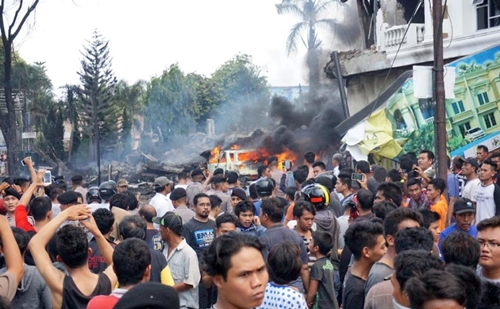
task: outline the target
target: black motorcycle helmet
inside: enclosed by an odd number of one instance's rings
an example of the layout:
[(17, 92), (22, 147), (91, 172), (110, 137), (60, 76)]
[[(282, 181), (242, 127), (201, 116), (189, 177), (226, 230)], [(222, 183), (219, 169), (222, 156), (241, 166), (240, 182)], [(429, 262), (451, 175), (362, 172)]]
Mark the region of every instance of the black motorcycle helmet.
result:
[(327, 188), (317, 183), (316, 183), (305, 186), (301, 191), (302, 195), (304, 199), (312, 204), (317, 207), (327, 207), (330, 202), (330, 194)]
[(272, 195), (274, 188), (274, 184), (270, 179), (266, 178), (261, 178), (255, 182), (255, 188), (258, 196), (262, 198), (263, 197), (268, 197)]
[(92, 202), (96, 201), (100, 203), (102, 202), (101, 199), (99, 192), (99, 187), (95, 186), (89, 188), (87, 193), (86, 196), (86, 200), (87, 204), (91, 204)]
[(111, 181), (106, 181), (102, 183), (99, 187), (99, 194), (100, 198), (104, 201), (108, 200), (114, 195), (117, 193), (117, 185), (114, 181), (110, 180)]

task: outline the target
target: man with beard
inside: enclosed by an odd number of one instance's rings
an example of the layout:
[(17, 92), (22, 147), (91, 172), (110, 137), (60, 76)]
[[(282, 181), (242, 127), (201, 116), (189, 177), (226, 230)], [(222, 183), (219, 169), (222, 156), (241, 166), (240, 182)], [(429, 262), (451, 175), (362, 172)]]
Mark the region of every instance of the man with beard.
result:
[[(215, 237), (216, 231), (216, 224), (214, 220), (209, 219), (209, 216), (211, 208), (211, 204), (209, 196), (204, 193), (199, 193), (194, 197), (193, 201), (195, 216), (189, 221), (184, 224), (182, 235), (190, 247), (194, 249), (199, 260), (201, 260), (201, 256), (205, 248), (207, 248), (211, 244)], [(209, 300), (209, 289), (207, 290), (200, 285), (199, 290), (199, 308), (207, 308)]]

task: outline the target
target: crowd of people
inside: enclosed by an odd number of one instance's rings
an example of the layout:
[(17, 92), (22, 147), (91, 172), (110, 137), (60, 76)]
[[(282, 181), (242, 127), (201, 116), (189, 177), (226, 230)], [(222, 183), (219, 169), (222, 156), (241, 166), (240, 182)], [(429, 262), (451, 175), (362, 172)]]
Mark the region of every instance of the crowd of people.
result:
[(222, 309), (245, 308), (279, 309), (284, 308), (325, 308), (363, 309), (500, 308), (500, 187), (496, 184), (500, 174), (500, 153), (490, 154), (486, 146), (478, 146), (476, 158), (456, 157), (448, 160), (449, 171), (446, 180), (436, 176), (433, 151), (428, 150), (399, 156), (398, 168), (388, 170), (366, 161), (349, 161), (341, 152), (333, 155), (330, 169), (311, 152), (304, 154), (304, 164), (293, 168), (272, 155), (257, 169), (258, 177), (243, 188), (238, 173), (218, 168), (211, 172), (199, 168), (179, 173), (174, 179), (164, 176), (156, 178), (153, 185), (156, 194), (144, 204), (130, 190), (127, 180), (107, 181), (97, 187), (87, 187), (81, 175), (73, 175), (70, 185), (60, 176), (49, 185), (43, 183), (44, 170), (36, 171), (30, 158), (24, 159), (31, 178), (7, 178), (0, 185), (0, 248), (2, 255), (0, 263), (0, 308), (87, 308), (91, 309), (172, 308)]

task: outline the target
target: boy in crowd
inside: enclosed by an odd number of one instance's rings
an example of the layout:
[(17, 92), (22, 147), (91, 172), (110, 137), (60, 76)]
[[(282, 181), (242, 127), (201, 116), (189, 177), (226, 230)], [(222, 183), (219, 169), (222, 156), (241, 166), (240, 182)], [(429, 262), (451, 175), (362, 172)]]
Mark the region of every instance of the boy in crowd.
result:
[(476, 211), (471, 200), (466, 198), (458, 198), (455, 202), (453, 212), (453, 218), (455, 219), (456, 223), (442, 231), (440, 235), (439, 241), (440, 243), (450, 234), (456, 231), (462, 231), (466, 233), (475, 238), (477, 237), (477, 230), (476, 226), (472, 224), (475, 218)]
[(445, 229), (448, 208), (448, 204), (443, 194), (446, 188), (446, 184), (444, 180), (440, 178), (435, 178), (430, 180), (427, 189), (427, 196), (431, 204), (430, 209), (431, 210), (439, 214), (440, 218), (439, 223), (439, 232)]
[(265, 232), (265, 228), (261, 225), (255, 225), (254, 221), (255, 219), (255, 213), (256, 209), (254, 203), (247, 201), (240, 201), (236, 206), (234, 210), (236, 216), (238, 220), (236, 228), (238, 232), (248, 233), (257, 237), (259, 237)]
[[(99, 230), (108, 241), (111, 246), (115, 248), (115, 243), (109, 240), (109, 236), (113, 229), (114, 219), (113, 213), (109, 210), (102, 208), (93, 212), (93, 216)], [(93, 237), (89, 242), (89, 247), (92, 251), (91, 255), (90, 255), (88, 260), (89, 268), (92, 272), (97, 274), (104, 271), (108, 266), (100, 250), (96, 239)]]
[(224, 213), (216, 218), (215, 222), (216, 224), (216, 237), (218, 237), (225, 234), (236, 231), (237, 222), (237, 218), (232, 214), (228, 213)]
[(306, 298), (308, 306), (313, 308), (324, 309), (339, 308), (334, 288), (334, 267), (327, 255), (333, 247), (333, 239), (331, 234), (327, 232), (313, 232), (312, 240), (309, 244), (309, 252), (316, 258), (314, 264), (311, 268), (309, 289)]
[(384, 231), (381, 224), (369, 221), (354, 222), (345, 233), (345, 243), (352, 253), (354, 257), (354, 262), (346, 274), (343, 286), (342, 304), (343, 308), (356, 309), (363, 309), (365, 296), (365, 285), (371, 268), (373, 264), (382, 258), (386, 251), (386, 242), (383, 235)]
[(293, 211), (294, 218), (296, 222), (294, 229), (302, 238), (304, 242), (304, 244), (308, 251), (309, 260), (308, 264), (310, 270), (316, 260), (315, 254), (310, 251), (309, 246), (312, 241), (312, 236), (313, 234), (311, 229), (314, 222), (316, 211), (314, 206), (310, 203), (300, 199), (296, 204)]

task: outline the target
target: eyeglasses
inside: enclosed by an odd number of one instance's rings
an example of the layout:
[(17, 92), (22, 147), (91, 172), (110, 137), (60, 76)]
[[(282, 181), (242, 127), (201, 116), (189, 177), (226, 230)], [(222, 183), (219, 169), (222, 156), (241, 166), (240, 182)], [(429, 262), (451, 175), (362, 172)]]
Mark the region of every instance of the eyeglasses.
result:
[(492, 241), (478, 240), (480, 247), (498, 248), (500, 247), (500, 243), (494, 242)]

